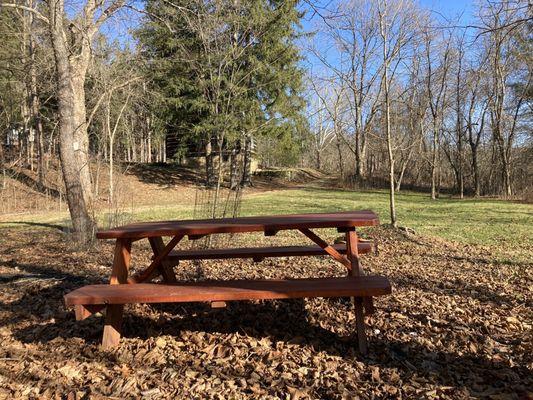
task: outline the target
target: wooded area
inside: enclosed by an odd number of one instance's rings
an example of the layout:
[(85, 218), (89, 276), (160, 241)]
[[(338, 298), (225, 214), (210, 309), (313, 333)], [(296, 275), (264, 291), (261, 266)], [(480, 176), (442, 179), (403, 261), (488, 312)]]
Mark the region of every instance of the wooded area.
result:
[[(0, 117), (2, 190), (6, 190), (7, 177), (22, 169), (36, 170), (41, 191), (58, 190), (65, 192), (76, 241), (90, 242), (95, 230), (94, 205), (100, 194), (100, 165), (107, 164), (109, 173), (108, 202), (113, 203), (115, 165), (130, 162), (182, 163), (194, 159), (205, 169), (205, 184), (217, 193), (224, 187), (237, 191), (251, 183), (252, 157), (263, 167), (311, 166), (326, 173), (338, 175), (343, 184), (358, 187), (390, 187), (390, 223), (397, 224), (394, 193), (404, 188), (426, 190), (434, 200), (444, 191), (459, 196), (495, 196), (531, 198), (532, 164), (532, 5), (526, 1), (481, 1), (470, 25), (436, 14), (413, 1), (340, 0), (326, 3), (306, 1), (258, 0), (250, 1), (150, 0), (138, 5), (119, 0), (103, 1), (89, 0), (66, 4), (63, 0), (2, 0), (0, 19)], [(64, 183), (51, 182), (46, 171), (60, 159)]]

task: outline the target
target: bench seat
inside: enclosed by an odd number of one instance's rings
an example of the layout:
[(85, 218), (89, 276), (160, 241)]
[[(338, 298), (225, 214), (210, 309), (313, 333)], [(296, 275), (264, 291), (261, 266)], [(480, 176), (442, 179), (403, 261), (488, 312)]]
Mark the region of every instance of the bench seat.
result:
[(391, 285), (387, 278), (380, 276), (362, 276), (354, 277), (320, 278), (289, 280), (258, 280), (208, 281), (173, 284), (157, 284), (153, 283), (137, 284), (110, 285), (106, 284), (86, 286), (75, 290), (64, 296), (65, 306), (147, 303), (204, 302), (268, 299), (280, 299), (314, 297), (367, 297), (391, 294)]
[(253, 280), (206, 281), (171, 284), (141, 283), (137, 284), (111, 284), (90, 285), (74, 290), (64, 296), (65, 306), (74, 306), (77, 320), (82, 320), (106, 307), (106, 316), (102, 344), (103, 349), (109, 349), (118, 345), (120, 338), (124, 304), (148, 303), (209, 302), (214, 306), (224, 305), (226, 301), (242, 300), (279, 299), (325, 297), (353, 297), (361, 310), (357, 316), (357, 328), (360, 350), (366, 353), (366, 340), (362, 309), (363, 299), (370, 299), (374, 296), (391, 294), (391, 284), (385, 276), (349, 276), (347, 277), (318, 278), (287, 280)]
[[(171, 251), (167, 257), (169, 261), (212, 259), (250, 258), (258, 262), (269, 257), (302, 256), (318, 256), (327, 255), (328, 253), (320, 247), (316, 246), (290, 246), (268, 247), (237, 248), (229, 249), (201, 249), (179, 250)], [(373, 247), (373, 243), (369, 241), (358, 242), (358, 250), (359, 254), (365, 254), (371, 252)], [(340, 254), (346, 254), (346, 244), (334, 244), (333, 246)]]

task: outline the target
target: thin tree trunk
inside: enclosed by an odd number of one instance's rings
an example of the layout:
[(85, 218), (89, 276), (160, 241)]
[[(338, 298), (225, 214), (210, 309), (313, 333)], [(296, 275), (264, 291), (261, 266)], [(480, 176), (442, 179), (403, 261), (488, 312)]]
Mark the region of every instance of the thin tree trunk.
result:
[(388, 73), (389, 65), (388, 50), (387, 46), (388, 42), (387, 28), (384, 27), (383, 17), (380, 12), (380, 29), (383, 42), (382, 46), (383, 54), (383, 80), (385, 115), (385, 131), (387, 142), (387, 146), (389, 166), (389, 200), (391, 225), (397, 228), (397, 223), (395, 201), (395, 189), (394, 182), (395, 178), (394, 165), (394, 157), (391, 130), (390, 114), (389, 79)]
[(336, 131), (336, 145), (338, 156), (338, 164), (340, 176), (341, 181), (343, 181), (345, 176), (344, 171), (343, 159), (342, 154), (342, 146), (338, 131), (337, 133)]
[(214, 163), (212, 149), (211, 139), (212, 138), (208, 137), (205, 148), (206, 178), (206, 186), (209, 187), (213, 187), (214, 185)]
[(146, 123), (147, 127), (147, 141), (146, 158), (146, 162), (151, 163), (152, 161), (152, 143), (151, 138), (152, 134), (151, 123), (151, 118), (147, 117)]
[(435, 118), (433, 121), (433, 133), (432, 152), (431, 175), (431, 199), (435, 200), (437, 197), (437, 178), (438, 168), (437, 164), (438, 160), (438, 130), (437, 121)]
[(238, 153), (236, 147), (234, 146), (231, 152), (230, 159), (230, 189), (232, 190), (236, 190), (238, 186)]
[(241, 184), (242, 187), (248, 187), (252, 185), (251, 180), (251, 172), (252, 150), (252, 138), (250, 134), (245, 135), (244, 144), (245, 144), (244, 149), (243, 173)]

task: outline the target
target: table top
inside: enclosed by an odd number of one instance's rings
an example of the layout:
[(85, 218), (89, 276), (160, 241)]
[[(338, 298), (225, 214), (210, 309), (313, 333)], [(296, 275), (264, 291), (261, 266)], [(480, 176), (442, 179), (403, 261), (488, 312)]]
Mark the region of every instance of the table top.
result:
[(352, 211), (325, 213), (293, 214), (285, 215), (259, 216), (215, 219), (183, 220), (135, 223), (107, 230), (99, 230), (96, 235), (98, 239), (116, 239), (121, 238), (138, 239), (152, 237), (184, 235), (205, 235), (217, 233), (274, 232), (282, 230), (312, 228), (349, 228), (365, 226), (374, 226), (379, 224), (378, 216), (373, 211), (367, 210), (360, 211)]

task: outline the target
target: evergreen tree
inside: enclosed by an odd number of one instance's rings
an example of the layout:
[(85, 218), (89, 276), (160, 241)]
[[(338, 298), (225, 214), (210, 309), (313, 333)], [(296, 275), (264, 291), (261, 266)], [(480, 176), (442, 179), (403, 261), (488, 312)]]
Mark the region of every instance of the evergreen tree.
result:
[(142, 51), (148, 66), (147, 71), (159, 95), (159, 101), (154, 104), (161, 108), (158, 113), (166, 123), (168, 136), (178, 136), (182, 144), (191, 143), (203, 148), (207, 158), (207, 183), (214, 181), (211, 151), (213, 146), (219, 154), (225, 149), (236, 147), (250, 149), (246, 144), (252, 136), (271, 135), (286, 143), (286, 136), (294, 136), (303, 122), (300, 113), (303, 107), (301, 96), (302, 71), (298, 65), (300, 55), (295, 44), (300, 14), (296, 8), (297, 1), (261, 0), (224, 2), (216, 1), (183, 1), (171, 4), (162, 0), (150, 0), (147, 5), (148, 17), (139, 33)]

